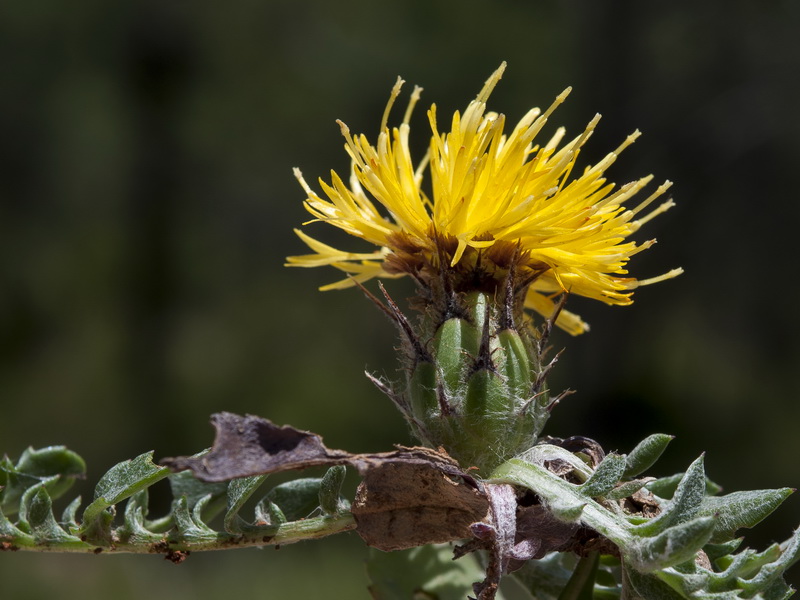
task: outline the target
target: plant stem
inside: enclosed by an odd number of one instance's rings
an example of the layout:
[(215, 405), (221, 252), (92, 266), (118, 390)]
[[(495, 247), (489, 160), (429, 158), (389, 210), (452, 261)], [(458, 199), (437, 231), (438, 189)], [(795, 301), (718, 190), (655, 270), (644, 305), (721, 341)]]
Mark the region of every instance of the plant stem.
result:
[(107, 545), (97, 545), (86, 542), (68, 540), (37, 544), (31, 537), (19, 538), (0, 536), (0, 550), (44, 552), (101, 553), (109, 552), (146, 554), (155, 553), (170, 554), (202, 551), (264, 546), (269, 545), (280, 546), (307, 540), (320, 538), (354, 529), (356, 525), (353, 517), (348, 511), (338, 515), (317, 517), (275, 525), (249, 527), (240, 533), (217, 532), (208, 536), (185, 537), (173, 530), (162, 535), (150, 534), (146, 540), (132, 536), (127, 539), (119, 539), (117, 535), (112, 535), (112, 542)]

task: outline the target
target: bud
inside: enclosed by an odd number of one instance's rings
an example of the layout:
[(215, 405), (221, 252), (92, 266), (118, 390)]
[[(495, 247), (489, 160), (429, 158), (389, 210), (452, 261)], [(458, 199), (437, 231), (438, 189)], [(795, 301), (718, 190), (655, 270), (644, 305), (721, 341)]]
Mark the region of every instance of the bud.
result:
[(498, 280), (494, 275), (475, 281), (473, 272), (466, 280), (460, 270), (440, 269), (436, 277), (426, 278), (426, 292), (413, 303), (423, 312), (415, 326), (383, 291), (390, 306), (388, 311), (403, 333), (406, 377), (389, 391), (422, 442), (433, 447), (442, 447), (465, 467), (475, 466), (486, 474), (497, 465), (531, 447), (536, 441), (549, 415), (550, 399), (544, 384), (544, 370), (541, 363), (542, 334), (534, 329), (522, 311), (527, 285), (520, 286), (513, 260), (503, 280)]

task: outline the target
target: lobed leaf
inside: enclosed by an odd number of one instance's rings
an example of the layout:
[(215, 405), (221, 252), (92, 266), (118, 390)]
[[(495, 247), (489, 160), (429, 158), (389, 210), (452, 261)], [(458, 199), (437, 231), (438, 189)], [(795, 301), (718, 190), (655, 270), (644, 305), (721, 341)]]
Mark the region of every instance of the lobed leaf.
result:
[(149, 494), (147, 489), (143, 489), (138, 492), (129, 498), (126, 505), (124, 515), (124, 524), (115, 532), (115, 536), (121, 540), (129, 543), (140, 544), (145, 544), (156, 543), (163, 539), (163, 535), (159, 533), (151, 531), (146, 524), (146, 519), (148, 512)]
[(336, 514), (347, 507), (343, 502), (341, 498), (341, 488), (346, 475), (346, 467), (342, 465), (336, 465), (329, 468), (321, 480), (318, 494), (319, 506), (324, 514), (329, 515)]
[(152, 485), (170, 474), (169, 468), (156, 466), (152, 461), (153, 452), (149, 451), (136, 457), (113, 466), (100, 480), (95, 488), (94, 501), (84, 510), (82, 528), (86, 528), (107, 509), (138, 492)]
[(16, 545), (24, 545), (29, 546), (34, 545), (35, 541), (32, 535), (28, 532), (23, 531), (17, 527), (6, 517), (4, 513), (0, 509), (0, 537), (11, 542), (4, 542), (10, 544), (10, 548)]
[(711, 543), (704, 546), (703, 550), (706, 554), (712, 563), (721, 558), (729, 555), (736, 551), (744, 539), (740, 537), (721, 544)]
[(79, 455), (61, 446), (53, 446), (40, 449), (27, 448), (14, 465), (7, 456), (0, 459), (0, 508), (6, 515), (12, 515), (18, 512), (21, 500), (26, 490), (37, 485), (44, 483), (51, 498), (58, 498), (71, 487), (75, 479), (84, 477), (86, 470), (85, 462)]
[(792, 537), (780, 545), (780, 557), (774, 561), (766, 564), (761, 568), (755, 576), (747, 579), (739, 579), (738, 583), (745, 590), (749, 592), (756, 592), (766, 588), (772, 584), (782, 576), (783, 572), (795, 563), (800, 557), (800, 528), (794, 532)]
[(678, 484), (674, 494), (669, 502), (662, 509), (661, 514), (636, 527), (635, 532), (640, 535), (653, 535), (665, 531), (668, 527), (682, 523), (696, 515), (705, 496), (706, 484), (705, 486), (704, 458), (701, 454), (689, 467)]
[(637, 539), (634, 547), (630, 552), (631, 565), (640, 571), (647, 572), (672, 566), (693, 559), (697, 553), (709, 540), (713, 533), (715, 525), (715, 518), (706, 516), (698, 518), (669, 527), (654, 537), (642, 538)]
[[(646, 483), (646, 488), (658, 497), (665, 499), (671, 499), (676, 491), (678, 485), (684, 476), (684, 473), (678, 473), (674, 475), (661, 478)], [(713, 496), (718, 494), (722, 491), (722, 487), (706, 477), (705, 484), (705, 496)]]
[(71, 487), (75, 479), (85, 477), (86, 471), (85, 461), (76, 453), (63, 446), (52, 446), (39, 449), (28, 448), (21, 455), (16, 466), (17, 472), (43, 478), (58, 475), (57, 479), (51, 481), (47, 486), (47, 490), (51, 499), (57, 499)]
[(263, 500), (276, 505), (280, 510), (286, 520), (294, 520), (306, 518), (316, 511), (320, 505), (321, 478), (300, 478), (283, 483), (271, 489)]
[(288, 519), (278, 505), (266, 499), (262, 499), (256, 506), (255, 511), (257, 523), (264, 523), (274, 525), (281, 525), (287, 523)]
[(227, 494), (227, 511), (224, 517), (224, 530), (230, 533), (238, 533), (242, 531), (244, 523), (238, 514), (244, 504), (267, 477), (266, 475), (256, 475), (232, 480), (228, 483)]
[(202, 542), (213, 540), (217, 538), (217, 534), (214, 530), (210, 528), (190, 510), (186, 496), (182, 496), (173, 501), (172, 510), (177, 530), (181, 538), (189, 543)]
[(648, 470), (660, 457), (674, 436), (663, 434), (652, 434), (639, 443), (631, 452), (627, 457), (624, 473), (624, 477), (631, 478), (636, 476)]
[(19, 505), (19, 511), (17, 525), (19, 528), (28, 533), (31, 533), (31, 527), (28, 514), (33, 496), (37, 494), (39, 490), (49, 482), (58, 478), (55, 474), (54, 476), (43, 479), (41, 483), (27, 488), (22, 495)]
[(176, 473), (172, 473), (169, 477), (170, 487), (174, 498), (186, 497), (188, 509), (193, 510), (201, 500), (208, 497), (203, 504), (202, 517), (204, 521), (210, 520), (220, 512), (226, 509), (226, 503), (228, 491), (228, 482), (220, 482), (212, 483), (197, 480), (189, 470)]
[(79, 538), (66, 532), (57, 522), (52, 511), (52, 502), (45, 485), (37, 487), (35, 493), (30, 496), (27, 517), (31, 532), (37, 545), (58, 545), (62, 547), (69, 545), (74, 545), (78, 547), (88, 546)]
[(607, 499), (618, 500), (626, 498), (637, 492), (646, 485), (647, 481), (643, 480), (633, 480), (631, 481), (623, 482), (613, 489), (606, 494)]
[(665, 582), (654, 575), (640, 572), (632, 568), (624, 568), (623, 597), (627, 600), (680, 600), (690, 598), (680, 593)]
[(77, 517), (77, 512), (81, 504), (81, 497), (79, 496), (72, 500), (69, 505), (64, 510), (62, 516), (62, 522), (69, 528), (78, 528)]
[(738, 529), (752, 527), (761, 521), (776, 509), (794, 490), (790, 488), (771, 490), (760, 490), (736, 492), (722, 496), (704, 498), (698, 513), (702, 515), (717, 515), (717, 524), (711, 542), (716, 543), (722, 543), (733, 539)]
[(626, 466), (626, 456), (610, 453), (602, 460), (588, 480), (579, 487), (580, 493), (587, 497), (597, 497), (607, 495), (616, 485), (622, 477)]
[(794, 591), (783, 581), (782, 576), (786, 569), (796, 561), (799, 543), (798, 532), (780, 546), (776, 544), (759, 553), (749, 548), (735, 555), (720, 557), (715, 561), (722, 571), (713, 571), (692, 562), (682, 569), (673, 567), (657, 572), (653, 575), (680, 593), (682, 598), (707, 600), (730, 599), (742, 600), (746, 599), (781, 600), (789, 597)]

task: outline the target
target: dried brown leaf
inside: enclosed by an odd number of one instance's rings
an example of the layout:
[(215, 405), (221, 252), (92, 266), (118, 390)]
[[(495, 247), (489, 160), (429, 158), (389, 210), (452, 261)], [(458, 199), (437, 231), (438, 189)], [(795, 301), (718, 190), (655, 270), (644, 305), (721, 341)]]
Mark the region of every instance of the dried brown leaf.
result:
[(261, 417), (251, 415), (243, 416), (225, 412), (212, 415), (212, 423), (216, 430), (216, 436), (212, 449), (203, 456), (167, 458), (160, 463), (176, 471), (191, 469), (198, 479), (209, 482), (220, 482), (242, 477), (302, 469), (315, 466), (351, 465), (363, 474), (375, 467), (388, 463), (398, 463), (428, 466), (448, 475), (462, 478), (468, 485), (477, 486), (474, 478), (462, 471), (456, 462), (445, 453), (422, 447), (397, 447), (396, 451), (371, 454), (353, 454), (345, 451), (326, 448), (319, 435), (287, 426), (278, 426)]
[(471, 537), (470, 525), (487, 517), (488, 503), (483, 492), (428, 465), (391, 461), (368, 470), (359, 488), (351, 510), (356, 519), (358, 532), (368, 545), (387, 551), (399, 550), (431, 543), (440, 543)]

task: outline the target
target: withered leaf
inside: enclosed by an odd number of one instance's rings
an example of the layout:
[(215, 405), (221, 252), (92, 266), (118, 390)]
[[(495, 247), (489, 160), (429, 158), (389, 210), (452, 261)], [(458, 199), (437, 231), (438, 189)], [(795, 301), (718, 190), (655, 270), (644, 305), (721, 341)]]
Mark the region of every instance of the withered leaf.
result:
[(266, 419), (252, 415), (243, 416), (225, 412), (213, 414), (211, 421), (216, 430), (216, 435), (212, 449), (201, 456), (166, 458), (161, 460), (161, 464), (175, 471), (191, 470), (198, 479), (208, 482), (220, 482), (242, 477), (303, 469), (315, 466), (352, 465), (363, 475), (372, 468), (388, 463), (398, 463), (428, 466), (448, 475), (462, 479), (468, 486), (477, 487), (475, 479), (461, 470), (457, 463), (445, 453), (422, 447), (401, 447), (391, 452), (368, 454), (353, 454), (345, 451), (326, 448), (319, 435), (287, 426), (278, 426)]
[(351, 510), (357, 522), (357, 531), (367, 544), (384, 551), (400, 550), (431, 543), (440, 543), (471, 537), (470, 525), (487, 517), (488, 503), (484, 493), (450, 477), (440, 470), (427, 465), (390, 461), (369, 469), (359, 488)]
[(347, 464), (348, 453), (326, 448), (320, 436), (288, 426), (280, 427), (265, 419), (252, 415), (242, 416), (226, 412), (212, 414), (211, 421), (216, 430), (216, 435), (212, 449), (203, 455), (196, 457), (180, 457), (163, 459), (160, 463), (175, 471), (191, 470), (196, 478), (208, 482), (220, 482), (243, 477), (304, 468), (319, 465)]
[(243, 477), (311, 467), (346, 464), (355, 467), (363, 477), (352, 511), (357, 523), (357, 531), (368, 544), (382, 550), (395, 550), (471, 537), (469, 525), (485, 518), (489, 507), (487, 498), (475, 479), (460, 469), (459, 465), (445, 453), (422, 447), (399, 447), (393, 452), (370, 454), (355, 454), (327, 448), (319, 435), (287, 426), (280, 427), (261, 417), (220, 412), (211, 418), (217, 433), (212, 449), (202, 456), (169, 458), (160, 462), (176, 471), (191, 469), (196, 478), (204, 481), (217, 482)]
[[(530, 506), (518, 507), (517, 517), (516, 541), (530, 541), (535, 548), (533, 558), (542, 558), (549, 552), (563, 550), (572, 540), (579, 527), (578, 523), (568, 523), (559, 520), (540, 504)], [(509, 571), (511, 572), (521, 567), (525, 560), (511, 564)]]

